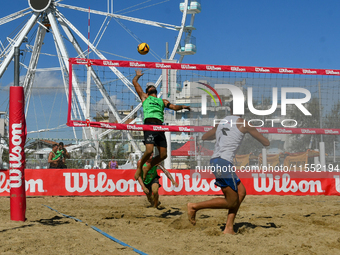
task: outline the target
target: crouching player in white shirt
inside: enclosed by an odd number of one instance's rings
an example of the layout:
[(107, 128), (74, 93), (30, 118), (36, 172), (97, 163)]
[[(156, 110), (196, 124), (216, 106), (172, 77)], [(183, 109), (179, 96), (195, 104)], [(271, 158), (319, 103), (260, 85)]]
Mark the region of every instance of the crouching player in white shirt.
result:
[[(197, 203), (188, 203), (187, 207), (189, 220), (194, 226), (196, 223), (195, 217), (197, 211), (204, 209), (229, 209), (228, 213), (226, 225), (223, 233), (235, 234), (233, 228), (235, 217), (242, 202), (246, 195), (245, 187), (232, 169), (234, 169), (233, 162), (236, 152), (243, 139), (244, 135), (248, 133), (265, 146), (270, 146), (270, 141), (257, 131), (255, 127), (249, 126), (247, 122), (243, 120), (240, 116), (231, 115), (225, 117), (219, 124), (202, 136), (202, 140), (211, 140), (216, 139), (216, 142), (214, 152), (210, 161), (211, 166), (215, 166), (211, 169), (229, 169), (232, 171), (214, 171), (216, 179), (215, 184), (220, 187), (225, 197), (226, 198), (217, 198)], [(232, 115), (232, 106), (230, 108), (231, 113)]]

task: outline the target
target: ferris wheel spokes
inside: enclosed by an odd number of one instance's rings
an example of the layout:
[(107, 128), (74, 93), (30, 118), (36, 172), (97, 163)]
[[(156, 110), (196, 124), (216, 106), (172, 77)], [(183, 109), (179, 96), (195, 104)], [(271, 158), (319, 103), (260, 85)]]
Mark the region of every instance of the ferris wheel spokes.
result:
[(0, 79), (8, 66), (12, 59), (14, 55), (14, 51), (15, 47), (19, 47), (28, 33), (37, 21), (40, 14), (38, 13), (33, 13), (33, 14), (21, 32), (18, 36), (15, 42), (11, 48), (11, 49), (2, 63), (1, 62), (0, 69)]
[[(173, 30), (177, 30), (177, 31), (181, 28), (179, 26), (164, 23), (158, 22), (142, 19), (125, 16), (111, 13), (93, 10), (89, 10), (85, 8), (68, 5), (64, 4), (59, 4), (59, 3), (55, 5), (57, 6), (66, 8), (80, 11), (88, 13), (88, 12), (104, 16), (108, 16), (114, 18), (126, 20), (142, 24), (154, 26), (158, 27)], [(184, 0), (187, 1), (189, 0)]]
[(0, 25), (2, 25), (17, 19), (22, 17), (33, 12), (32, 11), (30, 8), (25, 8), (27, 9), (24, 9), (20, 11), (14, 13), (4, 17), (0, 19)]
[[(69, 28), (71, 28), (83, 41), (88, 43), (87, 39), (67, 20), (60, 12), (56, 12), (60, 24), (72, 43), (77, 52), (81, 57), (85, 58), (85, 56), (75, 37), (73, 35)], [(112, 100), (101, 82), (99, 78), (91, 66), (89, 67), (91, 76), (107, 104), (114, 115), (116, 119), (120, 124), (122, 121), (114, 104)], [(137, 145), (134, 141), (130, 133), (128, 131), (128, 138), (135, 150), (140, 151)], [(102, 59), (106, 59), (90, 42), (89, 44), (90, 48)], [(83, 110), (83, 115), (85, 116), (87, 115), (86, 104), (84, 99), (79, 102), (80, 105)], [(120, 78), (124, 77), (128, 84), (130, 82), (122, 75), (116, 68), (112, 67), (111, 70)], [(77, 85), (77, 91), (79, 88)], [(79, 94), (81, 94), (80, 92), (79, 90)]]
[(32, 54), (25, 78), (23, 85), (26, 104), (26, 110), (25, 114), (26, 116), (29, 108), (30, 99), (33, 83), (40, 54), (46, 32), (46, 30), (40, 26), (38, 28)]
[[(59, 13), (58, 12), (59, 17), (64, 21), (66, 25), (70, 28), (81, 38), (84, 43), (88, 44), (91, 49), (99, 58), (103, 60), (107, 60), (107, 58), (96, 49), (93, 44), (88, 42), (87, 38), (84, 37), (76, 27), (71, 24), (68, 20)], [(111, 71), (113, 71), (118, 78), (121, 79), (121, 80), (130, 91), (138, 98), (138, 94), (136, 93), (132, 84), (117, 68), (110, 66)]]
[[(99, 89), (108, 106), (114, 115), (115, 118), (120, 122), (121, 120), (117, 110), (114, 104), (99, 78), (93, 69), (90, 65), (90, 70), (91, 76)], [(58, 18), (59, 22), (64, 31), (73, 45), (78, 54), (81, 58), (85, 58), (86, 57), (76, 39), (73, 35), (69, 28), (64, 21), (64, 20), (59, 17)]]
[[(51, 25), (53, 37), (56, 44), (56, 48), (60, 50), (61, 58), (65, 67), (66, 67), (68, 72), (69, 72), (68, 62), (69, 56), (61, 36), (57, 23), (53, 14), (50, 10), (47, 10), (47, 14), (49, 21)], [(77, 80), (76, 75), (72, 77), (74, 86), (75, 92), (80, 103), (81, 108), (84, 115), (85, 117), (86, 112), (85, 105), (85, 101), (83, 96), (80, 92), (79, 85)]]

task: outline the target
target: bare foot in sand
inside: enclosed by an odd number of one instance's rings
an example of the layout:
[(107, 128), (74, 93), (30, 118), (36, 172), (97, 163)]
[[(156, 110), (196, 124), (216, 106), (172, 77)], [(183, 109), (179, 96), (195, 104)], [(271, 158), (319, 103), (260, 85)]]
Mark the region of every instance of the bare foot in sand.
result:
[(160, 205), (160, 202), (159, 205), (156, 207), (155, 208), (159, 210), (164, 210), (166, 208), (164, 206)]
[(188, 218), (191, 224), (195, 225), (196, 223), (195, 217), (196, 215), (196, 210), (193, 209), (193, 205), (192, 203), (188, 203), (187, 206), (187, 208)]
[(225, 234), (230, 234), (235, 235), (236, 234), (233, 229), (233, 227), (225, 227), (224, 231), (222, 232)]
[(157, 204), (154, 202), (153, 207), (158, 209), (158, 208), (161, 204), (161, 202), (159, 200)]
[(154, 207), (152, 206), (154, 206), (154, 201), (152, 197), (148, 197), (148, 202), (149, 200), (150, 206)]

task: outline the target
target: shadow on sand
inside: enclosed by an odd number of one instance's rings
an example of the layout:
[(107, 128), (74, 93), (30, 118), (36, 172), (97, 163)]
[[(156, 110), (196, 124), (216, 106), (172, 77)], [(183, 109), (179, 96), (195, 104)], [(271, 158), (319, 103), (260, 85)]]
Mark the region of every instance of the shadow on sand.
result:
[[(238, 222), (240, 223), (235, 223), (234, 228), (235, 233), (236, 233), (242, 228), (250, 229), (254, 229), (258, 227), (263, 228), (268, 228), (266, 229), (273, 228), (281, 228), (275, 225), (277, 224), (270, 222), (266, 223), (266, 225), (258, 225), (247, 222)], [(220, 226), (221, 231), (223, 231), (226, 225), (225, 223), (221, 224), (217, 224)]]
[(30, 225), (25, 225), (18, 227), (11, 228), (7, 229), (0, 230), (0, 233), (4, 233), (4, 232), (18, 229), (22, 229), (28, 227), (34, 226), (36, 224), (28, 224)]
[(69, 224), (70, 222), (65, 221), (65, 217), (55, 216), (53, 218), (47, 219), (41, 219), (34, 222), (36, 222), (40, 223), (44, 225), (56, 226), (58, 225)]

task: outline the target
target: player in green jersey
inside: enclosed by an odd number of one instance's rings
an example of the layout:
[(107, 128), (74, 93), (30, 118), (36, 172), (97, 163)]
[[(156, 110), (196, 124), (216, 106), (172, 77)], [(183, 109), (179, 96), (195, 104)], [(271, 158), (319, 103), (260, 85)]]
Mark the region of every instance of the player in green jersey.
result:
[[(177, 105), (171, 104), (168, 100), (157, 98), (157, 91), (155, 86), (151, 85), (147, 86), (145, 94), (143, 90), (138, 82), (139, 78), (144, 74), (137, 68), (136, 75), (132, 81), (136, 91), (140, 98), (142, 102), (144, 117), (144, 124), (153, 125), (162, 125), (164, 121), (164, 107), (176, 111), (186, 109), (190, 111), (190, 107), (183, 105)], [(167, 158), (167, 144), (164, 132), (154, 131), (144, 131), (144, 140), (146, 149), (141, 159), (140, 165), (137, 166), (137, 170), (134, 177), (137, 181), (143, 170), (143, 180), (144, 180), (148, 171), (154, 166), (158, 164), (166, 158)], [(158, 152), (159, 150), (159, 155), (153, 158), (149, 165), (142, 170), (143, 166), (150, 157), (153, 152), (154, 146), (157, 146)]]
[(55, 168), (55, 169), (59, 168), (59, 164), (61, 160), (61, 153), (58, 152), (58, 144), (53, 144), (52, 146), (52, 150), (49, 154), (48, 158), (49, 168)]
[[(152, 206), (156, 208), (160, 205), (159, 198), (158, 190), (161, 186), (159, 182), (160, 177), (157, 172), (157, 168), (159, 167), (171, 181), (174, 186), (178, 188), (178, 185), (171, 175), (163, 166), (159, 165), (154, 165), (148, 172), (143, 182), (141, 176), (139, 176), (138, 181), (142, 187), (145, 194), (146, 194), (147, 198), (151, 205)], [(152, 153), (150, 157), (147, 161), (143, 166), (143, 168), (146, 168), (151, 163), (153, 154)], [(139, 160), (136, 166), (140, 166), (140, 164), (141, 160)]]

